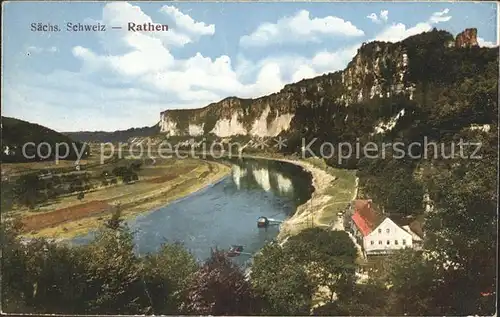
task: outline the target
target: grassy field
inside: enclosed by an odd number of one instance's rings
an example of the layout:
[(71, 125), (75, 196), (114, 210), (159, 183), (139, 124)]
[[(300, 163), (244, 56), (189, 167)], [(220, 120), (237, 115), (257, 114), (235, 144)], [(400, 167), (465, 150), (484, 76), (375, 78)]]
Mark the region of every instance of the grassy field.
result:
[[(191, 159), (156, 159), (156, 163), (150, 162), (144, 163), (137, 173), (139, 179), (135, 182), (128, 184), (119, 181), (113, 185), (103, 185), (98, 182), (99, 176), (105, 171), (110, 171), (117, 167), (129, 165), (132, 160), (124, 159), (112, 163), (95, 166), (86, 170), (91, 176), (94, 185), (92, 189), (85, 191), (84, 199), (77, 199), (78, 192), (59, 196), (44, 203), (31, 210), (27, 207), (16, 206), (9, 212), (9, 216), (19, 216), (24, 224), (26, 237), (32, 237), (67, 238), (87, 232), (105, 221), (119, 205), (125, 219), (167, 204), (172, 201), (202, 188), (226, 175), (229, 171), (229, 167), (214, 162)], [(30, 170), (41, 167), (37, 165), (24, 167)]]
[[(70, 168), (75, 166), (75, 162), (70, 160), (64, 161), (62, 160), (58, 162), (52, 161), (33, 162), (27, 163), (2, 163), (2, 175), (6, 175), (15, 176), (26, 173), (30, 172), (47, 170), (51, 169), (66, 168)], [(81, 165), (88, 164), (97, 163), (99, 158), (92, 158), (87, 159), (79, 161)]]

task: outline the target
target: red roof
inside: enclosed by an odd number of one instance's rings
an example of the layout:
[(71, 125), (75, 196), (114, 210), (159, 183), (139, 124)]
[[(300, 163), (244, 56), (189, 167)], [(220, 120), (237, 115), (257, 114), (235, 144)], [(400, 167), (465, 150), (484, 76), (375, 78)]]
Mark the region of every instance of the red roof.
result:
[(377, 222), (378, 217), (371, 207), (371, 200), (356, 200), (354, 203), (354, 207), (355, 211), (352, 218), (357, 227), (362, 234), (364, 236), (368, 235), (374, 228)]
[(371, 229), (367, 222), (361, 216), (357, 211), (352, 217), (352, 218), (358, 229), (359, 229), (363, 236), (364, 236), (368, 235), (371, 231)]

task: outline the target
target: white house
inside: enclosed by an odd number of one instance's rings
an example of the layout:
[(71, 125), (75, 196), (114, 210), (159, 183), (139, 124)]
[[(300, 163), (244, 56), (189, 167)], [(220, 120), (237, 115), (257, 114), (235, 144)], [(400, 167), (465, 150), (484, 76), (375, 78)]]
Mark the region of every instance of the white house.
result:
[(400, 227), (389, 218), (385, 218), (376, 228), (363, 238), (363, 249), (367, 255), (382, 254), (386, 254), (392, 251), (405, 248), (413, 248), (413, 236), (406, 230)]
[(352, 205), (354, 210), (351, 220), (350, 230), (356, 238), (357, 242), (363, 247), (363, 252), (367, 255), (387, 254), (399, 249), (408, 248), (421, 249), (423, 241), (423, 233), (419, 224), (416, 220), (404, 226), (400, 226), (394, 221), (387, 217), (381, 217), (372, 209), (372, 200), (355, 200)]

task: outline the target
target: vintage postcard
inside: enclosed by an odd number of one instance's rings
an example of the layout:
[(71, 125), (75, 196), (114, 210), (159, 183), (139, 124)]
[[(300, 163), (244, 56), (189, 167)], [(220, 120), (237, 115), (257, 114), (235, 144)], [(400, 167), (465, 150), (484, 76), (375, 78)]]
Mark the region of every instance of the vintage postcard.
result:
[(149, 1), (145, 2), (12, 1), (2, 2), (1, 186), (1, 314), (125, 315), (410, 316), (493, 316), (497, 312), (499, 9), (497, 2), (409, 2)]

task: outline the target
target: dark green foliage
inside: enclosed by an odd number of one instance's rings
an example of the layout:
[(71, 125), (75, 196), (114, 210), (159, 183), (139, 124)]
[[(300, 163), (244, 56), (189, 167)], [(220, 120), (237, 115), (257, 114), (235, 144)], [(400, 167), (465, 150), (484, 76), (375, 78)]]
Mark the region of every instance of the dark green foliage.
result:
[(186, 299), (182, 306), (182, 310), (189, 314), (204, 315), (244, 315), (255, 314), (259, 312), (259, 301), (252, 288), (250, 282), (246, 280), (241, 268), (237, 266), (228, 258), (224, 252), (215, 250), (210, 257), (193, 276), (186, 290)]
[[(77, 153), (82, 152), (82, 148), (85, 147), (83, 151), (83, 158), (87, 157), (90, 153), (90, 148), (86, 145), (80, 142), (76, 142), (64, 135), (55, 131), (42, 126), (13, 118), (1, 116), (2, 126), (2, 149), (1, 158), (2, 162), (35, 162), (45, 160), (55, 160), (56, 144), (60, 143), (68, 145), (69, 149), (68, 156), (63, 159), (72, 160), (76, 160), (78, 157)], [(50, 154), (47, 146), (41, 146), (38, 154), (37, 151), (37, 146), (44, 142), (50, 144)], [(60, 146), (60, 156), (65, 156), (66, 147)], [(11, 154), (7, 155), (4, 151), (4, 146), (8, 146)], [(25, 151), (26, 157), (23, 153), (23, 146), (32, 141), (35, 145), (31, 144), (26, 146)]]
[(0, 209), (3, 213), (4, 212), (10, 211), (14, 202), (14, 185), (10, 182), (1, 180), (0, 191), (0, 196), (1, 194), (0, 202), (1, 204)]
[(36, 205), (38, 203), (43, 200), (42, 196), (39, 191), (43, 184), (43, 182), (35, 172), (30, 174), (26, 174), (19, 177), (15, 184), (12, 192), (13, 196), (13, 200), (22, 205), (28, 206), (32, 210)]
[(375, 201), (383, 206), (386, 212), (407, 215), (413, 215), (421, 213), (423, 209), (422, 199), (424, 192), (423, 185), (419, 180), (415, 179), (413, 173), (416, 166), (414, 162), (401, 159), (394, 159), (390, 157), (385, 159), (373, 159), (365, 158), (360, 161), (358, 176), (360, 179), (360, 185)]
[(266, 246), (259, 255), (255, 257), (251, 275), (251, 280), (255, 288), (262, 293), (267, 302), (265, 313), (281, 315), (308, 315), (312, 305), (312, 298), (319, 287), (326, 287), (330, 290), (331, 302), (335, 293), (340, 301), (347, 300), (352, 296), (354, 284), (355, 262), (357, 252), (352, 241), (345, 232), (324, 230), (317, 228), (304, 230), (297, 235), (292, 237), (281, 247), (277, 245)]
[(135, 161), (130, 164), (130, 168), (134, 171), (139, 171), (141, 169), (142, 165), (142, 161)]
[(266, 300), (263, 313), (269, 315), (308, 315), (311, 305), (315, 287), (310, 280), (304, 267), (291, 262), (285, 251), (279, 245), (268, 245), (263, 248), (262, 252), (255, 257), (251, 274), (251, 281), (254, 287)]
[(115, 167), (112, 171), (113, 175), (120, 177), (122, 177), (128, 173), (129, 173), (129, 169), (125, 166), (118, 166), (120, 167)]
[(136, 164), (135, 167), (130, 166), (132, 167), (123, 166), (115, 167), (112, 172), (114, 176), (120, 177), (124, 183), (129, 183), (135, 181), (139, 179), (137, 174), (135, 171), (141, 166)]
[(355, 284), (351, 297), (345, 299), (327, 303), (314, 309), (311, 315), (318, 316), (383, 316), (387, 315), (387, 310), (388, 304), (387, 300), (388, 292), (385, 286), (372, 281), (365, 283)]
[(77, 199), (80, 200), (84, 199), (85, 195), (86, 194), (82, 191), (83, 192), (79, 192), (77, 196)]
[(441, 283), (440, 279), (442, 276), (439, 271), (439, 269), (434, 262), (425, 260), (420, 252), (409, 249), (398, 251), (398, 252), (392, 255), (381, 274), (380, 280), (383, 284), (390, 285), (387, 291), (387, 304), (388, 313), (394, 315), (404, 314), (416, 316), (417, 315), (427, 315), (444, 314), (439, 310), (440, 300), (436, 301)]
[(127, 142), (130, 138), (139, 137), (143, 137), (154, 136), (160, 132), (160, 127), (158, 123), (150, 127), (135, 128), (131, 128), (126, 130), (122, 130), (110, 132), (98, 131), (91, 131), (69, 132), (63, 133), (70, 137), (75, 140), (83, 142)]
[(186, 250), (182, 244), (164, 244), (158, 252), (154, 254), (148, 254), (144, 259), (143, 272), (145, 286), (150, 298), (152, 307), (151, 311), (156, 314), (177, 314), (182, 303), (185, 297), (186, 290), (190, 282), (193, 275), (198, 270), (198, 265), (192, 255)]
[(435, 169), (440, 169), (441, 173), (429, 173), (427, 176), (431, 198), (435, 201), (435, 212), (429, 215), (426, 228), (429, 233), (427, 241), (427, 248), (436, 252), (440, 261), (448, 260), (457, 265), (457, 270), (447, 270), (444, 274), (447, 291), (457, 285), (461, 285), (459, 290), (452, 293), (441, 291), (441, 300), (449, 306), (444, 308), (454, 314), (459, 314), (463, 312), (467, 314), (477, 313), (486, 315), (493, 313), (495, 304), (492, 296), (483, 299), (481, 292), (488, 293), (496, 289), (497, 213), (498, 192), (496, 188), (497, 178), (498, 139), (496, 134), (485, 133), (481, 136), (477, 136), (477, 141), (482, 143), (480, 154), (483, 159), (457, 159), (452, 162), (435, 162)]
[(98, 232), (94, 241), (88, 245), (79, 247), (69, 247), (40, 239), (33, 240), (23, 243), (16, 237), (19, 232), (18, 226), (14, 223), (4, 223), (1, 232), (0, 241), (3, 248), (2, 285), (2, 312), (25, 312), (71, 314), (173, 314), (179, 313), (179, 307), (184, 289), (197, 266), (193, 257), (179, 245), (165, 245), (158, 254), (138, 258), (133, 249), (132, 235), (128, 228), (121, 225), (116, 229), (103, 228)]
[(131, 234), (126, 227), (121, 230), (103, 230), (98, 233), (94, 241), (83, 250), (88, 253), (87, 266), (87, 282), (85, 288), (86, 295), (90, 297), (86, 302), (86, 310), (88, 313), (115, 314), (141, 314), (149, 312), (151, 307), (141, 275), (141, 263), (133, 251), (134, 247)]
[(118, 230), (123, 227), (122, 226), (124, 220), (122, 219), (122, 215), (121, 213), (122, 209), (120, 205), (119, 205), (117, 206), (116, 206), (115, 210), (110, 218), (105, 224), (106, 227), (113, 230)]
[(333, 301), (334, 292), (340, 300), (351, 297), (353, 285), (355, 278), (357, 251), (353, 242), (346, 232), (342, 231), (334, 231), (317, 228), (313, 228), (304, 230), (297, 235), (290, 238), (283, 248), (293, 263), (298, 263), (307, 267), (310, 277), (314, 284), (319, 287), (323, 286), (328, 288), (331, 296), (330, 301)]

